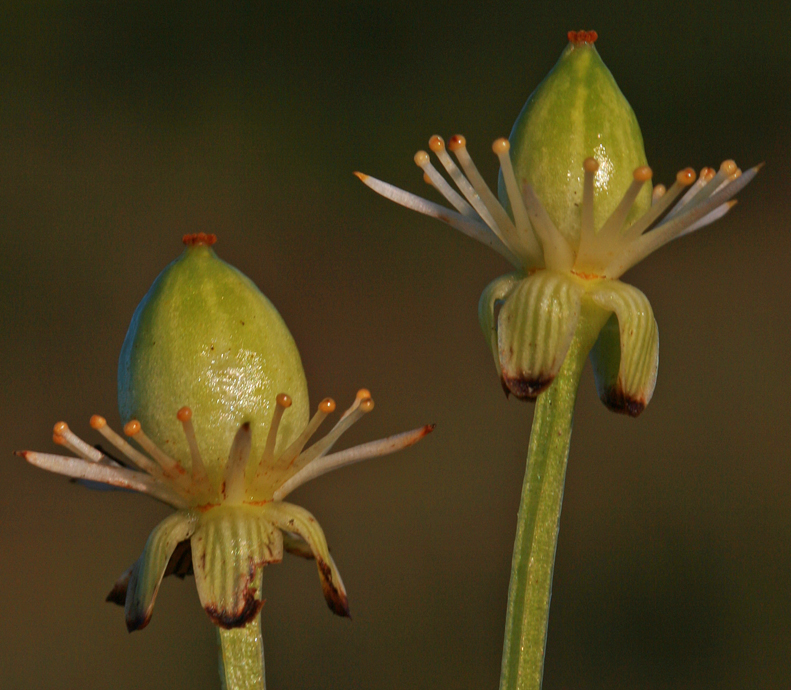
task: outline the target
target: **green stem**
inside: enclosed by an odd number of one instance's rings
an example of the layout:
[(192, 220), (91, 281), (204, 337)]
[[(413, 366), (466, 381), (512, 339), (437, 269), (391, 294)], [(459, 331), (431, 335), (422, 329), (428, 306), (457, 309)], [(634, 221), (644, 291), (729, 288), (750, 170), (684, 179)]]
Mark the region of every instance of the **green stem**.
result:
[(535, 408), (516, 534), (508, 599), (500, 690), (540, 690), (542, 682), (551, 589), (574, 407), (579, 381), (588, 354), (604, 321), (584, 308), (580, 322), (561, 370), (550, 388), (538, 397)]
[(223, 690), (265, 690), (264, 654), (260, 612), (252, 621), (242, 628), (236, 628), (229, 630), (218, 628), (220, 648), (219, 669)]

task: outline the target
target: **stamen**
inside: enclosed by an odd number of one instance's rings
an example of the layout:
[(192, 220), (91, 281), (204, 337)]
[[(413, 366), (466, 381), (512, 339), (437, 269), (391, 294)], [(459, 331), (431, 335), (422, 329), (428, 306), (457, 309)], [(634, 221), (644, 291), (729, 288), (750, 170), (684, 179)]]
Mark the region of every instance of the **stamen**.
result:
[[(717, 191), (717, 187), (722, 183), (727, 183), (727, 175), (720, 176), (718, 183), (716, 173), (712, 168), (706, 167), (701, 170), (700, 177), (681, 198), (677, 204), (670, 211), (665, 218), (664, 222), (670, 220), (681, 212), (690, 210), (704, 201)], [(726, 161), (721, 168), (725, 166), (730, 169), (726, 164), (733, 161)]]
[(132, 446), (109, 426), (104, 418), (98, 415), (93, 415), (90, 420), (90, 426), (96, 430), (137, 467), (158, 479), (162, 479), (164, 475), (161, 468), (149, 458), (136, 449)]
[(247, 464), (251, 448), (251, 434), (249, 422), (245, 422), (240, 427), (233, 440), (225, 470), (224, 494), (226, 499), (229, 503), (239, 503), (244, 499), (245, 479)]
[(446, 170), (465, 197), (471, 204), (475, 211), (487, 225), (491, 226), (495, 221), (480, 196), (461, 171), (447, 152), (444, 140), (437, 135), (433, 135), (429, 141), (429, 146), (435, 153)]
[(348, 408), (333, 428), (322, 438), (300, 455), (292, 465), (298, 470), (306, 466), (318, 458), (327, 453), (342, 434), (365, 414), (373, 410), (374, 402), (367, 389), (360, 389), (353, 404)]
[(367, 186), (382, 196), (410, 209), (445, 222), (464, 234), (484, 244), (499, 253), (517, 268), (522, 268), (522, 261), (516, 257), (495, 232), (483, 222), (466, 217), (447, 208), (400, 189), (390, 184), (359, 172), (355, 172), (356, 176)]
[(355, 396), (355, 400), (353, 404), (342, 414), (341, 419), (343, 419), (356, 410), (361, 403), (366, 400), (371, 400), (372, 405), (373, 403), (371, 394), (369, 390), (365, 388), (359, 388)]
[(300, 435), (283, 453), (276, 461), (273, 469), (280, 470), (288, 468), (300, 454), (307, 442), (328, 415), (336, 409), (335, 401), (330, 398), (325, 398), (319, 405), (317, 411), (313, 417)]
[(641, 236), (672, 203), (681, 193), (686, 188), (693, 184), (696, 178), (696, 172), (691, 168), (685, 168), (677, 173), (676, 181), (666, 193), (640, 218), (625, 231), (624, 235), (625, 241), (631, 241)]
[(78, 458), (25, 451), (17, 451), (16, 454), (35, 466), (53, 472), (77, 479), (99, 482), (147, 494), (178, 509), (185, 508), (187, 504), (183, 499), (168, 487), (158, 482), (150, 476), (126, 468), (94, 462)]
[(573, 267), (575, 257), (574, 252), (569, 243), (556, 227), (552, 221), (529, 183), (525, 182), (523, 186), (523, 196), (533, 228), (541, 243), (543, 251), (546, 267), (552, 270), (567, 271)]
[(195, 432), (194, 427), (191, 421), (192, 417), (192, 410), (187, 406), (183, 406), (177, 413), (177, 419), (181, 422), (189, 448), (192, 462), (192, 478), (195, 483), (202, 483), (208, 479), (207, 473), (202, 459)]
[(518, 234), (515, 226), (502, 206), (486, 184), (472, 160), (466, 148), (466, 139), (460, 135), (453, 135), (448, 144), (448, 149), (454, 152), (463, 170), (486, 209), (490, 213), (491, 222), (481, 213), (482, 218), (504, 243), (523, 258), (528, 265), (538, 265), (540, 256), (539, 247), (530, 233), (523, 236)]
[[(721, 162), (719, 169), (715, 175), (711, 175), (706, 183), (703, 187), (694, 197), (683, 211), (690, 211), (701, 204), (727, 184), (735, 179), (738, 169), (735, 162), (731, 160)], [(666, 221), (671, 219), (676, 213), (672, 212), (667, 215)], [(708, 172), (712, 168), (704, 168)]]
[(667, 222), (663, 222), (650, 232), (638, 238), (607, 268), (606, 275), (617, 277), (661, 246), (675, 238), (700, 220), (706, 217), (736, 194), (752, 180), (764, 164), (752, 168), (705, 201), (688, 210)]
[(286, 394), (282, 393), (277, 395), (276, 400), (276, 404), (268, 434), (264, 450), (259, 463), (259, 468), (267, 467), (272, 464), (274, 457), (274, 453), (279, 425), (285, 410), (292, 405), (292, 399)]
[(82, 440), (73, 433), (65, 422), (61, 421), (54, 425), (53, 432), (53, 441), (68, 448), (77, 455), (86, 460), (93, 462), (102, 462), (104, 459), (108, 464), (111, 460), (98, 450), (94, 448)]
[(493, 143), (492, 148), (500, 163), (507, 192), (517, 231), (523, 236), (532, 234), (532, 230), (525, 205), (519, 190), (510, 156), (510, 142), (504, 138), (499, 138)]
[[(440, 150), (444, 155), (440, 159), (446, 170), (454, 169), (459, 172), (454, 178), (456, 184), (484, 223), (494, 232), (497, 237), (504, 241), (497, 223), (487, 207), (485, 202), (475, 188), (459, 169), (445, 150), (445, 142), (439, 137), (429, 139), (429, 148), (436, 149), (437, 157), (439, 157)], [(464, 136), (451, 137), (448, 149), (455, 152), (458, 147), (458, 140), (464, 141)], [(441, 150), (437, 140), (442, 142)]]
[(650, 167), (646, 166), (641, 166), (636, 169), (633, 174), (633, 181), (619, 204), (601, 228), (600, 235), (611, 234), (619, 234), (623, 227), (625, 221), (636, 199), (644, 184), (652, 178), (652, 171)]
[(127, 436), (134, 437), (137, 442), (158, 462), (166, 474), (176, 479), (183, 479), (186, 473), (185, 469), (176, 461), (159, 448), (143, 431), (139, 420), (132, 420), (124, 426), (124, 432)]
[(652, 206), (659, 202), (659, 200), (663, 197), (666, 192), (666, 188), (664, 184), (659, 184), (654, 186), (652, 194)]
[(275, 500), (282, 500), (290, 493), (303, 484), (333, 470), (371, 458), (387, 455), (412, 445), (416, 443), (434, 430), (433, 424), (382, 439), (364, 444), (315, 459), (287, 481), (274, 493)]
[(416, 153), (414, 157), (415, 162), (424, 172), (424, 177), (427, 176), (432, 184), (445, 198), (454, 207), (463, 215), (468, 216), (474, 216), (475, 212), (471, 206), (453, 189), (431, 163), (429, 154), (421, 150)]
[(579, 254), (582, 254), (585, 248), (591, 245), (595, 237), (593, 196), (594, 198), (594, 177), (599, 168), (599, 164), (594, 158), (590, 157), (583, 162), (584, 173), (583, 196), (581, 219), (580, 245)]

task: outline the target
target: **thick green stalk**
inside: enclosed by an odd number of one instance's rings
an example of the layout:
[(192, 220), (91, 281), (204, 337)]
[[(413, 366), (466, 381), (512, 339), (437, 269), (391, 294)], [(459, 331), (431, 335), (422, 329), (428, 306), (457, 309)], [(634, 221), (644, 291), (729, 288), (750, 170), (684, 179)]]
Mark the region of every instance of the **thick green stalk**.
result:
[(219, 669), (223, 690), (265, 690), (264, 652), (260, 613), (252, 621), (242, 628), (236, 628), (229, 630), (218, 628), (219, 642)]
[(583, 314), (562, 368), (550, 388), (538, 397), (534, 414), (514, 548), (507, 610), (500, 690), (537, 690), (541, 688), (553, 573), (574, 407), (580, 376), (588, 354), (603, 323), (602, 314), (583, 308)]

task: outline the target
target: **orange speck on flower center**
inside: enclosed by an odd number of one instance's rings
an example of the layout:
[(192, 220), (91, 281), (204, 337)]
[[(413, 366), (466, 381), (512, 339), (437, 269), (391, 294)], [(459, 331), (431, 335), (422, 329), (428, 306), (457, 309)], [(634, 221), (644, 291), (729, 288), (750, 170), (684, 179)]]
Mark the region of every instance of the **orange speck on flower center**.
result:
[(581, 272), (582, 271), (571, 270), (571, 273), (577, 276), (586, 280), (604, 280), (606, 277), (597, 274)]
[(598, 37), (597, 31), (569, 31), (567, 35), (569, 42), (576, 45), (583, 44), (594, 44)]

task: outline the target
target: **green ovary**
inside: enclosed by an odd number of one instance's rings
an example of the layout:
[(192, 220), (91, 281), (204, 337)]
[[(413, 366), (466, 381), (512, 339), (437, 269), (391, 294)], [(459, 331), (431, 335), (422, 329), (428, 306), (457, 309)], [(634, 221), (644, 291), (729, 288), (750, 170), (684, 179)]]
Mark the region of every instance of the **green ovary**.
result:
[(252, 457), (261, 456), (272, 417), (276, 395), (287, 392), (294, 402), (281, 423), (277, 448), (284, 448), (305, 425), (309, 413), (307, 386), (298, 350), (282, 318), (272, 304), (244, 274), (218, 258), (210, 247), (201, 244), (190, 247), (160, 274), (136, 310), (124, 342), (119, 360), (118, 379), (119, 406), (123, 422), (137, 418), (150, 438), (187, 469), (191, 466), (189, 449), (176, 412), (183, 406), (191, 407), (196, 437), (210, 478), (216, 485), (221, 479), (235, 433), (243, 422), (250, 422), (252, 433)]
[[(561, 233), (574, 245), (579, 242), (580, 218), (583, 190), (583, 160), (593, 156), (600, 165), (594, 180), (594, 225), (598, 229), (615, 209), (632, 180), (633, 170), (647, 164), (641, 132), (634, 113), (593, 45), (570, 43), (552, 70), (528, 99), (513, 127), (510, 137), (512, 162), (518, 183), (529, 182)], [(627, 218), (627, 225), (645, 212), (651, 204), (651, 184), (645, 184)], [(502, 176), (500, 182), (500, 200), (507, 202)]]

